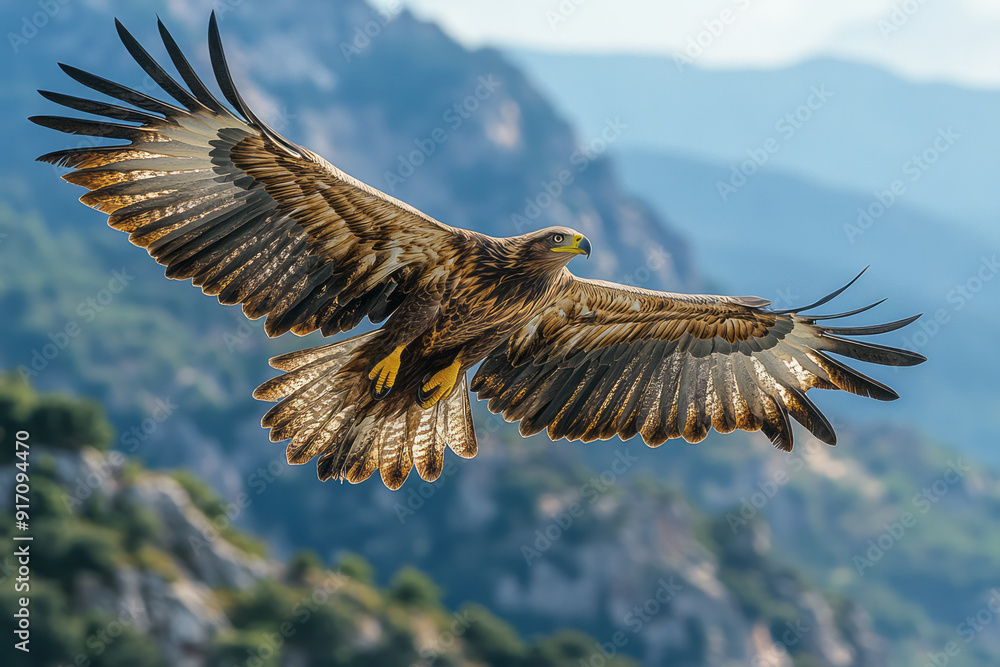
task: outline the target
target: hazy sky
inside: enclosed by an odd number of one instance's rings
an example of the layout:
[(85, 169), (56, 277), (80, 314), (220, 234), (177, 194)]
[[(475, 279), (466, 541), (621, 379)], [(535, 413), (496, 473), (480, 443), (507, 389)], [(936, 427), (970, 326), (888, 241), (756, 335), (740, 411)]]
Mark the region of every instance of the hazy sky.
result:
[[(757, 67), (789, 64), (815, 55), (833, 55), (877, 64), (912, 78), (945, 80), (977, 86), (1000, 87), (1000, 0), (692, 0), (685, 2), (669, 0), (403, 0), (416, 15), (439, 22), (454, 38), (468, 45), (515, 45), (557, 51), (606, 51), (673, 55), (688, 50), (698, 65), (709, 67)], [(372, 0), (378, 6), (400, 0)]]

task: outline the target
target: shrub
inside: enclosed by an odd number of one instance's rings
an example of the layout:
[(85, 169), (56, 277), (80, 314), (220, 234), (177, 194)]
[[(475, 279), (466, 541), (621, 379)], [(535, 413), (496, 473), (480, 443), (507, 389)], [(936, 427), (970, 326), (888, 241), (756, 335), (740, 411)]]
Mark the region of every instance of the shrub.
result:
[(275, 647), (268, 636), (268, 632), (263, 630), (234, 630), (217, 634), (210, 649), (206, 665), (240, 665), (253, 663), (256, 667), (278, 667), (281, 663), (281, 647)]
[(289, 580), (295, 583), (300, 583), (307, 582), (310, 574), (325, 569), (321, 559), (315, 552), (309, 549), (303, 549), (294, 553), (288, 564), (288, 576)]
[(309, 653), (313, 664), (326, 664), (328, 658), (334, 655), (340, 663), (346, 661), (352, 655), (351, 642), (357, 632), (357, 622), (358, 610), (339, 597), (335, 597), (321, 604), (301, 603), (294, 609), (294, 633), (288, 641), (302, 648)]
[(388, 595), (390, 599), (406, 606), (417, 608), (430, 609), (439, 607), (441, 591), (428, 576), (412, 567), (403, 567), (396, 575), (390, 584)]
[(276, 581), (263, 579), (259, 581), (247, 591), (237, 591), (232, 594), (227, 610), (230, 620), (235, 627), (245, 629), (259, 627), (272, 631), (284, 622), (293, 619), (294, 607), (299, 597), (294, 590)]
[[(590, 664), (590, 660), (596, 656), (605, 657), (597, 648), (597, 643), (592, 637), (576, 631), (564, 631), (549, 637), (539, 639), (532, 648), (528, 659), (525, 664), (529, 667), (576, 667), (581, 664)], [(637, 665), (633, 660), (619, 656), (615, 656), (601, 663), (607, 667), (631, 667)]]
[(348, 552), (344, 552), (337, 560), (337, 568), (341, 574), (369, 586), (374, 585), (374, 570), (370, 564), (360, 555)]
[(90, 667), (134, 667), (138, 665), (145, 667), (168, 667), (159, 647), (154, 639), (123, 623), (118, 619), (103, 613), (90, 613), (86, 619), (84, 647), (84, 654), (89, 660)]
[(467, 605), (464, 610), (471, 622), (463, 635), (471, 657), (494, 667), (514, 667), (520, 664), (525, 655), (525, 647), (514, 628), (480, 605)]
[(135, 553), (144, 545), (158, 542), (164, 533), (164, 528), (161, 518), (154, 512), (148, 508), (131, 502), (120, 502), (111, 515), (109, 524), (121, 533), (125, 549), (130, 553)]
[(45, 544), (45, 548), (37, 552), (33, 560), (37, 572), (62, 583), (66, 590), (70, 589), (73, 575), (82, 570), (88, 570), (96, 573), (109, 582), (113, 581), (117, 569), (127, 558), (121, 548), (117, 534), (112, 530), (94, 525), (84, 521), (42, 520), (35, 523), (37, 543)]
[(13, 586), (7, 585), (0, 587), (0, 630), (7, 645), (4, 650), (7, 657), (3, 663), (6, 667), (35, 667), (39, 665), (71, 664), (77, 654), (84, 650), (82, 621), (68, 614), (65, 596), (59, 589), (34, 577), (31, 582), (30, 601), (31, 627), (30, 654), (14, 649), (9, 644), (16, 642), (14, 632), (18, 625), (13, 615), (18, 608), (18, 599), (23, 593), (14, 592)]
[[(110, 448), (114, 432), (99, 404), (91, 400), (56, 394), (39, 395), (13, 375), (0, 376), (0, 438), (5, 442), (12, 442), (14, 434), (21, 430), (27, 430), (31, 435), (30, 443), (66, 449), (78, 449), (88, 446), (103, 450)], [(15, 447), (0, 448), (0, 464), (15, 462)]]

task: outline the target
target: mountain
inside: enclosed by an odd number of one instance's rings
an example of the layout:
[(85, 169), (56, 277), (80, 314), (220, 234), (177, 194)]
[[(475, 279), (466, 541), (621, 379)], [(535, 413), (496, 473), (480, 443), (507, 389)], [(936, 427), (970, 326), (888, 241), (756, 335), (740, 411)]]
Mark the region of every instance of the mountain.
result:
[(985, 464), (954, 448), (944, 447), (908, 427), (882, 424), (851, 425), (838, 422), (839, 444), (834, 449), (808, 437), (787, 457), (775, 457), (764, 443), (730, 443), (719, 436), (701, 446), (659, 452), (652, 471), (661, 482), (684, 494), (705, 513), (723, 512), (729, 532), (738, 537), (763, 517), (768, 523), (775, 560), (793, 564), (824, 590), (833, 590), (855, 602), (873, 618), (875, 629), (890, 645), (889, 665), (921, 665), (938, 659), (947, 645), (964, 657), (958, 664), (991, 665), (1000, 660), (1000, 642), (973, 619), (996, 603), (1000, 594), (992, 565), (1000, 553), (1000, 534), (994, 518), (1000, 514), (1000, 476), (995, 465)]
[(616, 147), (682, 155), (737, 170), (770, 139), (773, 143), (760, 172), (775, 170), (794, 173), (832, 189), (853, 191), (868, 199), (900, 179), (908, 186), (904, 202), (987, 237), (995, 247), (1000, 238), (997, 217), (1000, 212), (1000, 192), (992, 182), (1000, 164), (996, 148), (1000, 140), (1000, 130), (994, 120), (1000, 112), (1000, 91), (909, 81), (873, 66), (830, 59), (817, 59), (774, 70), (712, 70), (670, 58), (617, 55), (566, 55), (510, 50), (506, 53), (552, 98), (559, 110), (586, 134), (600, 127), (607, 117), (619, 116), (630, 128)]
[[(8, 636), (17, 633), (19, 609), (29, 609), (29, 632), (19, 639), (30, 652), (12, 651), (4, 664), (43, 667), (59, 664), (204, 666), (243, 663), (273, 666), (446, 664), (458, 666), (569, 667), (583, 663), (625, 667), (636, 663), (623, 655), (641, 653), (649, 665), (743, 664), (754, 659), (777, 665), (878, 665), (883, 657), (882, 642), (869, 630), (867, 617), (845, 600), (829, 601), (793, 571), (770, 562), (767, 526), (761, 522), (734, 538), (718, 522), (705, 525), (683, 499), (649, 488), (642, 496), (638, 519), (657, 523), (656, 531), (629, 529), (632, 539), (654, 550), (670, 547), (666, 565), (651, 580), (632, 563), (631, 589), (619, 589), (608, 603), (621, 617), (613, 632), (599, 639), (567, 631), (523, 641), (511, 627), (482, 606), (468, 603), (453, 611), (441, 605), (437, 585), (412, 567), (400, 570), (384, 590), (374, 585), (371, 567), (359, 556), (341, 553), (332, 569), (311, 552), (301, 552), (286, 562), (273, 560), (257, 539), (233, 528), (231, 517), (250, 502), (225, 503), (189, 472), (155, 473), (117, 451), (102, 453), (112, 442), (108, 425), (96, 405), (66, 396), (36, 395), (12, 376), (0, 384), (0, 432), (23, 443), (0, 467), (0, 536), (27, 535), (28, 568), (18, 574), (28, 606), (7, 586), (0, 596)], [(575, 620), (574, 604), (595, 604), (596, 589), (579, 589), (560, 575), (567, 563), (546, 552), (561, 538), (547, 526), (521, 554), (538, 561), (529, 581), (503, 581), (509, 601), (522, 597), (520, 589), (568, 620)], [(560, 505), (555, 526), (572, 543), (622, 515), (626, 499), (614, 492), (598, 499), (584, 512), (577, 512), (566, 493), (549, 496), (546, 503)], [(620, 545), (592, 542), (573, 548), (584, 569), (609, 571), (626, 566)], [(12, 506), (15, 474), (30, 478), (28, 526), (15, 525)], [(631, 605), (636, 593), (646, 596), (640, 605)], [(8, 560), (4, 577), (14, 571)]]
[(985, 237), (901, 200), (876, 217), (864, 215), (872, 203), (857, 192), (827, 188), (799, 175), (776, 170), (761, 171), (724, 202), (715, 185), (729, 176), (728, 166), (677, 155), (626, 149), (616, 156), (620, 174), (632, 190), (673, 221), (674, 226), (690, 238), (694, 259), (715, 282), (711, 287), (723, 293), (752, 293), (770, 298), (778, 309), (804, 305), (846, 283), (860, 268), (870, 267), (864, 276), (843, 295), (817, 312), (840, 312), (888, 297), (886, 304), (846, 322), (890, 321), (921, 312), (925, 314), (916, 324), (882, 338), (883, 343), (916, 350), (930, 359), (916, 369), (871, 369), (873, 375), (898, 390), (901, 400), (888, 404), (859, 400), (852, 396), (824, 395), (817, 399), (838, 418), (909, 421), (944, 441), (953, 443), (983, 460), (1000, 462), (990, 416), (1000, 404), (1000, 392), (994, 380), (998, 367), (994, 360), (969, 351), (989, 349), (1000, 325), (1000, 293), (993, 279), (1000, 271), (995, 244)]
[[(345, 553), (333, 569), (305, 550), (286, 562), (273, 561), (255, 538), (233, 528), (227, 519), (229, 507), (191, 473), (155, 474), (118, 452), (101, 453), (110, 443), (110, 429), (95, 405), (65, 396), (36, 396), (12, 378), (0, 387), (0, 432), (24, 445), (4, 453), (0, 531), (8, 541), (15, 535), (33, 538), (18, 543), (17, 589), (8, 585), (0, 595), (7, 636), (17, 636), (15, 647), (5, 646), (5, 665), (43, 667), (65, 664), (194, 667), (240, 664), (278, 665), (405, 665), (420, 662), (472, 667), (486, 663), (528, 667), (560, 667), (592, 652), (597, 641), (571, 631), (525, 642), (508, 626), (478, 604), (450, 611), (440, 604), (438, 587), (414, 568), (400, 570), (386, 590), (374, 586), (371, 568), (362, 557)], [(14, 479), (19, 474), (29, 481), (21, 500), (30, 506), (26, 525), (13, 523)], [(11, 579), (15, 570), (8, 555), (4, 560), (3, 579)], [(627, 667), (635, 662), (614, 656), (606, 664)], [(67, 435), (67, 419), (82, 430)]]
[[(693, 278), (682, 240), (637, 200), (623, 193), (604, 156), (624, 131), (612, 119), (600, 129), (605, 136), (575, 135), (543, 96), (497, 50), (467, 52), (433, 25), (419, 21), (405, 11), (384, 17), (361, 0), (325, 4), (301, 1), (280, 7), (249, 1), (217, 13), (232, 70), (246, 98), (259, 116), (291, 140), (309, 146), (352, 175), (448, 223), (504, 237), (567, 221), (576, 224), (600, 250), (582, 272), (619, 278), (645, 262), (653, 285), (679, 285)], [(60, 169), (42, 164), (21, 168), (42, 152), (76, 144), (80, 141), (23, 122), (26, 115), (58, 111), (33, 91), (38, 88), (79, 93), (82, 88), (57, 69), (56, 61), (65, 61), (127, 85), (163, 95), (128, 56), (115, 33), (111, 9), (82, 4), (65, 6), (15, 54), (19, 67), (3, 74), (9, 102), (5, 111), (19, 130), (5, 137), (9, 158), (3, 180), (7, 200), (24, 208), (35, 208), (52, 220), (73, 220), (72, 227), (103, 228), (102, 214), (85, 211), (71, 201), (80, 194), (68, 186), (59, 201), (47, 196)], [(161, 15), (198, 71), (213, 85), (206, 43), (207, 12), (196, 11), (180, 1), (114, 7), (117, 15), (149, 49), (169, 63), (155, 30), (155, 12)], [(20, 24), (19, 9), (0, 10), (6, 23)], [(128, 257), (139, 263), (143, 251), (136, 249)], [(118, 238), (114, 231), (101, 229), (104, 238)], [(379, 33), (367, 38), (363, 28)], [(290, 20), (307, 14), (309, 21)]]
[[(481, 604), (523, 636), (574, 628), (602, 643), (628, 639), (616, 649), (656, 666), (666, 654), (682, 665), (753, 661), (782, 665), (913, 665), (957, 639), (964, 654), (992, 665), (1000, 654), (987, 632), (967, 646), (955, 626), (990, 603), (990, 566), (1000, 555), (994, 535), (996, 477), (981, 464), (948, 491), (875, 566), (859, 575), (852, 557), (864, 554), (905, 512), (918, 513), (912, 496), (944, 477), (951, 453), (912, 430), (889, 425), (849, 423), (834, 411), (842, 445), (831, 451), (802, 436), (792, 457), (779, 455), (760, 434), (713, 435), (699, 447), (673, 442), (654, 451), (638, 443), (550, 443), (544, 436), (523, 440), (501, 419), (475, 406), (482, 452), (473, 463), (447, 458), (443, 476), (432, 485), (413, 477), (395, 494), (378, 485), (319, 484), (312, 466), (292, 467), (258, 424), (267, 407), (249, 398), (253, 387), (272, 375), (266, 358), (321, 341), (265, 338), (261, 325), (162, 275), (162, 270), (74, 199), (80, 192), (57, 181), (51, 168), (29, 162), (36, 154), (81, 141), (33, 128), (21, 117), (52, 110), (31, 88), (79, 92), (52, 64), (57, 57), (143, 88), (143, 78), (117, 43), (106, 6), (68, 2), (14, 54), (16, 65), (0, 70), (8, 96), (4, 141), (9, 159), (0, 168), (0, 304), (8, 320), (0, 332), (0, 367), (11, 370), (14, 386), (58, 389), (98, 401), (115, 429), (112, 450), (159, 470), (182, 469), (212, 485), (217, 502), (184, 475), (170, 477), (215, 523), (251, 531), (270, 547), (267, 554), (234, 531), (225, 539), (265, 564), (266, 580), (291, 585), (283, 573), (300, 548), (319, 552), (324, 567), (341, 563), (342, 552), (361, 553), (376, 573), (360, 594), (373, 601), (362, 627), (395, 628), (396, 607), (379, 607), (394, 571), (415, 565), (441, 587), (444, 609)], [(610, 153), (629, 130), (610, 116), (606, 138), (591, 130), (575, 133), (538, 90), (496, 50), (464, 51), (438, 30), (404, 13), (385, 24), (362, 2), (267, 4), (249, 1), (225, 4), (220, 21), (238, 82), (268, 122), (346, 168), (446, 221), (500, 234), (514, 233), (523, 218), (538, 226), (570, 221), (595, 241), (595, 260), (579, 267), (591, 275), (653, 287), (699, 289), (717, 267), (698, 263), (685, 235), (630, 194)], [(203, 73), (205, 13), (180, 2), (114, 8), (156, 54), (152, 12), (157, 9)], [(215, 591), (239, 653), (260, 643), (249, 607), (271, 609), (254, 596)], [(636, 633), (636, 612), (652, 600), (662, 606)], [(68, 417), (48, 433), (90, 432)], [(660, 603), (672, 576), (687, 593)], [(592, 644), (569, 664), (601, 662)], [(22, 9), (0, 8), (7, 25), (21, 25)], [(415, 165), (438, 128), (448, 137)], [(64, 573), (91, 568), (68, 558), (56, 562)], [(471, 95), (479, 104), (466, 118), (456, 111)], [(877, 414), (921, 423), (911, 414), (891, 413), (897, 402)], [(564, 169), (574, 178), (560, 193), (554, 182)], [(88, 636), (73, 620), (55, 614), (79, 638)], [(136, 561), (113, 550), (115, 567)], [(107, 516), (86, 530), (113, 529)], [(796, 620), (813, 629), (796, 638)], [(831, 288), (848, 278), (831, 272)], [(164, 480), (148, 470), (136, 478)], [(864, 400), (847, 396), (853, 411)], [(860, 242), (888, 227), (873, 227)]]

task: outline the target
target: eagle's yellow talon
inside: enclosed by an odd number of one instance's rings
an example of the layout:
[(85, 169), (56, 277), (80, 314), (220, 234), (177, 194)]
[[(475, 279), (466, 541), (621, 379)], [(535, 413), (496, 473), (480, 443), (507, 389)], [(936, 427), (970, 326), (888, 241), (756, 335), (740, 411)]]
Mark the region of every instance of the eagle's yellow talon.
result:
[(383, 390), (386, 394), (392, 387), (398, 374), (401, 362), (401, 354), (405, 346), (401, 346), (394, 349), (392, 353), (377, 363), (371, 371), (368, 377), (376, 380), (374, 389), (375, 395), (384, 395)]
[(456, 358), (448, 367), (437, 372), (425, 383), (421, 386), (418, 395), (418, 402), (421, 408), (426, 409), (430, 408), (443, 398), (450, 394), (456, 383), (461, 365), (460, 361)]

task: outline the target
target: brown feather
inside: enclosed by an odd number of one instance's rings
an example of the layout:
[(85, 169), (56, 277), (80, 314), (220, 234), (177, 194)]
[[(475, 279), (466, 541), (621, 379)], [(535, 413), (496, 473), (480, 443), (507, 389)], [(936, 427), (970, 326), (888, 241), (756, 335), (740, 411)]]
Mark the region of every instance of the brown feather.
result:
[[(831, 425), (804, 393), (813, 387), (838, 388), (884, 400), (897, 397), (890, 389), (826, 355), (825, 350), (890, 366), (920, 363), (922, 356), (902, 350), (848, 340), (842, 336), (888, 332), (912, 322), (913, 318), (871, 327), (829, 329), (791, 311), (782, 314), (767, 309), (768, 302), (754, 297), (728, 297), (666, 293), (576, 278), (564, 271), (561, 286), (547, 306), (483, 363), (472, 385), (491, 410), (510, 420), (522, 419), (522, 433), (548, 429), (550, 437), (589, 440), (640, 434), (651, 447), (678, 436), (699, 443), (710, 431), (763, 430), (778, 448), (790, 451), (793, 443), (789, 414), (824, 442), (836, 443)], [(557, 375), (565, 365), (576, 369), (568, 379)]]

